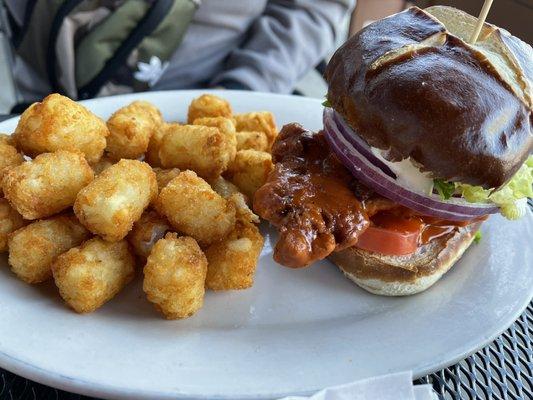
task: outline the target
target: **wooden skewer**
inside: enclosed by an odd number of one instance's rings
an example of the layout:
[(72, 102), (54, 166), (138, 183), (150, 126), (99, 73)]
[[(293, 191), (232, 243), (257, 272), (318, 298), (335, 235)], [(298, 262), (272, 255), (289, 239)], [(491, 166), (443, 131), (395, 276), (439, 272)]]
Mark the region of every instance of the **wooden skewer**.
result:
[(485, 0), (479, 16), (478, 19), (476, 27), (470, 39), (470, 44), (475, 44), (478, 38), (485, 21), (490, 9), (493, 2), (493, 0)]

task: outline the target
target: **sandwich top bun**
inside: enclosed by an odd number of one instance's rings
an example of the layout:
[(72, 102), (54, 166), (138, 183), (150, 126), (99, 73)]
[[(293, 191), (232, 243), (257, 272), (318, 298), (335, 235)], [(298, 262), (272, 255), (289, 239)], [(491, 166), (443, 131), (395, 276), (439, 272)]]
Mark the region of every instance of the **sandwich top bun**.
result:
[(467, 42), (478, 19), (452, 7), (435, 6), (424, 10), (414, 7), (371, 24), (352, 37), (335, 53), (326, 70), (326, 79), (329, 85), (328, 99), (333, 108), (342, 115), (358, 134), (372, 146), (387, 151), (387, 157), (392, 161), (399, 161), (408, 157), (424, 171), (430, 171), (433, 177), (496, 189), (504, 184), (515, 174), (533, 149), (532, 114), (533, 51), (531, 47), (502, 29), (486, 23), (476, 43), (472, 45)]

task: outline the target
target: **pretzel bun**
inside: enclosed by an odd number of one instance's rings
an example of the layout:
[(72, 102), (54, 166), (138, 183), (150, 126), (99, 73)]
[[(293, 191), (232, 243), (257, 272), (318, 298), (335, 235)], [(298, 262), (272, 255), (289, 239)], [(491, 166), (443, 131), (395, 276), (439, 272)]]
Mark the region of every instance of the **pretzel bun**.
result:
[(345, 276), (362, 288), (372, 293), (387, 296), (400, 296), (416, 294), (427, 289), (440, 279), (461, 257), (466, 250), (470, 246), (481, 223), (474, 223), (431, 241), (425, 245), (419, 247), (415, 253), (404, 256), (389, 256), (367, 251), (353, 247), (337, 252), (332, 253), (328, 258), (341, 269)]
[(329, 85), (328, 98), (331, 105), (369, 145), (387, 151), (387, 157), (394, 162), (410, 157), (422, 170), (431, 172), (433, 177), (491, 188), (498, 188), (507, 182), (525, 161), (533, 149), (532, 116), (533, 51), (531, 47), (501, 28), (485, 23), (476, 44), (472, 45), (468, 42), (478, 19), (452, 7), (435, 6), (424, 10), (414, 7), (371, 24), (352, 37), (335, 53), (326, 70), (326, 79)]

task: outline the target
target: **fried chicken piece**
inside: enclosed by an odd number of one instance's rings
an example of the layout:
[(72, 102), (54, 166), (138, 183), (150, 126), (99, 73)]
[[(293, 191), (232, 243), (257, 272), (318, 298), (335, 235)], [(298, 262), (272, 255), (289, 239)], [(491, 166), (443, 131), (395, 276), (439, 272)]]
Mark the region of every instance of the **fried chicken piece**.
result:
[(274, 260), (286, 266), (296, 268), (306, 266), (317, 260), (327, 257), (331, 252), (353, 246), (362, 232), (367, 228), (369, 222), (362, 205), (355, 195), (350, 186), (353, 179), (350, 174), (331, 152), (322, 134), (309, 132), (297, 124), (289, 124), (283, 128), (274, 144), (272, 154), (275, 167), (266, 184), (257, 191), (254, 198), (254, 211), (279, 229), (280, 235), (274, 253)]

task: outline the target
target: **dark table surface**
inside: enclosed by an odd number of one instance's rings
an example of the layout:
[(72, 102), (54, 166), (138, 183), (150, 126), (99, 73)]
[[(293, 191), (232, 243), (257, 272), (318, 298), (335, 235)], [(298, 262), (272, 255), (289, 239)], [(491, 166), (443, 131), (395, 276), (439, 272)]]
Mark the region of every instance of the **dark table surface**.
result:
[[(522, 316), (503, 334), (488, 346), (457, 364), (422, 378), (417, 383), (431, 383), (441, 399), (521, 400), (533, 400), (533, 301)], [(33, 382), (4, 370), (0, 369), (0, 400), (79, 400), (92, 398), (62, 391)], [(0, 114), (0, 121), (10, 117)]]

